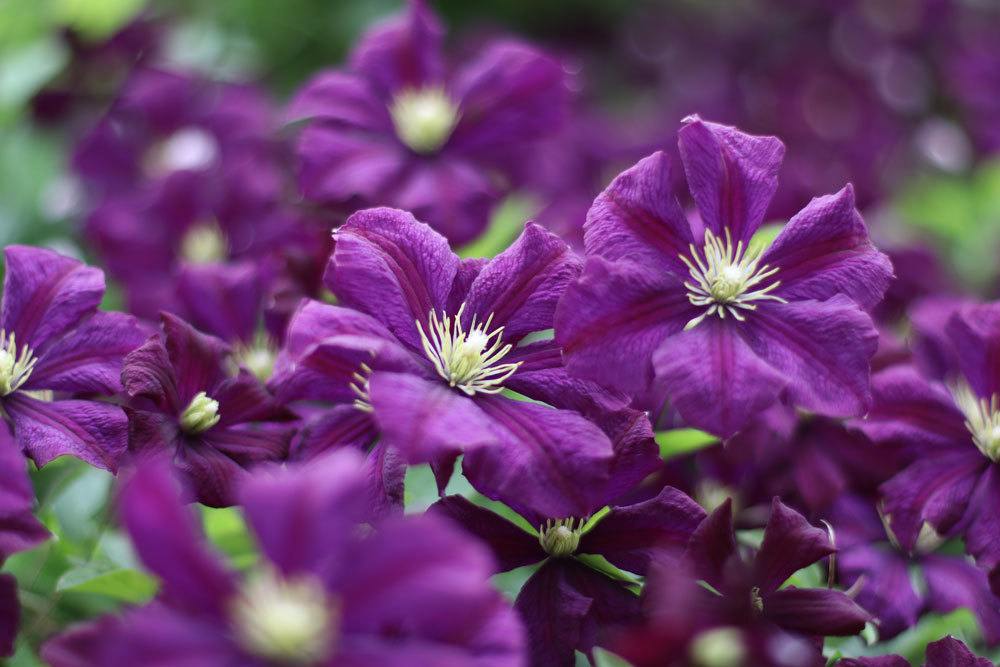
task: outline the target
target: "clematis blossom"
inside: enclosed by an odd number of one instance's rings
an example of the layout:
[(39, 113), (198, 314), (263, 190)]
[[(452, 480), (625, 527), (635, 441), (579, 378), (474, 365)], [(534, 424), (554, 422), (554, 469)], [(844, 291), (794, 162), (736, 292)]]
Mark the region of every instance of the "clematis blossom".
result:
[(863, 415), (870, 404), (870, 361), (876, 349), (877, 333), (866, 310), (879, 302), (893, 273), (888, 259), (871, 244), (850, 184), (838, 193), (816, 198), (790, 221), (766, 250), (752, 239), (765, 218), (785, 149), (776, 137), (753, 136), (690, 116), (679, 134), (681, 159), (698, 216), (687, 215), (671, 190), (671, 168), (664, 153), (653, 154), (618, 176), (594, 202), (585, 225), (586, 267), (561, 301), (556, 318), (556, 338), (563, 349), (569, 371), (658, 404), (654, 397), (665, 395), (687, 423), (726, 438), (735, 434), (762, 410), (780, 400), (828, 416)]
[(141, 560), (162, 582), (159, 597), (149, 603), (71, 630), (47, 643), (42, 654), (52, 667), (119, 667), (154, 662), (159, 666), (207, 665), (343, 667), (425, 665), (464, 667), (521, 667), (523, 632), (516, 615), (486, 580), (494, 565), (487, 550), (435, 517), (396, 518), (362, 530), (361, 524), (369, 520), (361, 462), (353, 452), (340, 452), (304, 467), (260, 471), (240, 482), (239, 499), (263, 556), (245, 575), (232, 570), (206, 542), (183, 503), (181, 491), (164, 466), (139, 467), (120, 493), (119, 513)]
[[(949, 636), (927, 645), (924, 667), (994, 667), (994, 663), (989, 659), (977, 657), (963, 642), (953, 637)], [(911, 663), (904, 658), (894, 655), (887, 656), (854, 658), (840, 660), (836, 663), (838, 667), (910, 667)]]

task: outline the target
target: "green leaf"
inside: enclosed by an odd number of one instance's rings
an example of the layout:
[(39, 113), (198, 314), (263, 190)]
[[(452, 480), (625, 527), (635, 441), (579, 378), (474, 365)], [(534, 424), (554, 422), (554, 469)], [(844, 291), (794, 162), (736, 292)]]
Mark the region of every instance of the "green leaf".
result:
[(691, 428), (682, 428), (656, 432), (655, 438), (660, 448), (661, 457), (665, 460), (691, 453), (715, 444), (719, 442), (719, 438), (706, 432)]
[(57, 19), (71, 26), (88, 38), (96, 40), (109, 36), (127, 23), (143, 6), (145, 0), (54, 0), (54, 12)]
[(235, 508), (212, 508), (201, 506), (201, 510), (204, 530), (210, 541), (221, 551), (228, 556), (237, 568), (243, 569), (255, 563), (259, 557), (254, 540), (249, 531), (245, 520), (241, 512)]
[(487, 228), (481, 236), (474, 241), (458, 250), (458, 254), (464, 258), (493, 257), (507, 248), (518, 236), (523, 228), (525, 223), (537, 211), (538, 207), (529, 197), (514, 195), (504, 200), (494, 213)]
[(56, 591), (63, 592), (93, 593), (132, 603), (140, 603), (151, 599), (157, 590), (158, 585), (155, 579), (143, 572), (133, 569), (116, 567), (112, 564), (106, 563), (88, 563), (72, 569), (61, 576), (56, 586)]
[(631, 667), (631, 664), (619, 656), (599, 647), (595, 647), (593, 651), (594, 663), (595, 667)]

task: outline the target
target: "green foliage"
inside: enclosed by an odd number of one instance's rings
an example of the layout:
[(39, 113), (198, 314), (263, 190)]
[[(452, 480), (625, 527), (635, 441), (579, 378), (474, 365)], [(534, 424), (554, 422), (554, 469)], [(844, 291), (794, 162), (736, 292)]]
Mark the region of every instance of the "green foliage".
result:
[(681, 456), (706, 448), (719, 442), (717, 437), (703, 431), (691, 428), (681, 428), (677, 429), (655, 432), (655, 439), (660, 449), (661, 457), (665, 460)]
[(470, 244), (458, 249), (458, 254), (464, 258), (492, 257), (498, 254), (508, 247), (520, 234), (525, 224), (538, 209), (537, 204), (527, 197), (514, 195), (504, 200), (494, 213), (487, 228), (481, 236)]

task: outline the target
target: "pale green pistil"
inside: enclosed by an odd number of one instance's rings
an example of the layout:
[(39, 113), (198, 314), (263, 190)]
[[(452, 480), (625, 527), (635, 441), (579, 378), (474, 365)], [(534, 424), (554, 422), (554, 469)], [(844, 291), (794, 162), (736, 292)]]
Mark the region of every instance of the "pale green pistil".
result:
[(180, 424), (183, 431), (190, 434), (199, 434), (215, 426), (220, 421), (219, 408), (219, 403), (202, 391), (195, 395), (180, 417)]
[(962, 412), (966, 419), (965, 424), (972, 437), (974, 443), (977, 447), (986, 457), (995, 462), (1000, 461), (1000, 396), (994, 394), (988, 399), (977, 397), (967, 383), (962, 383), (953, 388), (953, 394), (956, 404)]
[(688, 300), (694, 305), (705, 309), (702, 314), (690, 320), (684, 328), (689, 329), (699, 325), (707, 316), (716, 315), (722, 320), (729, 316), (738, 321), (744, 321), (746, 313), (757, 309), (756, 301), (770, 300), (785, 303), (784, 299), (769, 293), (780, 286), (780, 281), (773, 281), (761, 288), (762, 283), (775, 275), (779, 269), (761, 264), (763, 248), (745, 248), (743, 240), (734, 245), (727, 228), (725, 239), (718, 237), (710, 230), (706, 230), (704, 248), (699, 252), (692, 243), (689, 247), (690, 258), (681, 254), (680, 258), (689, 269), (690, 281), (683, 283), (688, 291)]
[(451, 135), (459, 117), (458, 109), (443, 89), (435, 87), (403, 90), (394, 99), (389, 110), (397, 135), (401, 141), (414, 151), (423, 154), (433, 153), (442, 147)]
[(570, 556), (576, 552), (580, 541), (582, 530), (585, 520), (569, 518), (554, 521), (550, 519), (543, 525), (539, 527), (539, 542), (543, 550), (550, 556), (554, 558), (561, 558)]
[(0, 396), (7, 396), (20, 388), (29, 378), (38, 360), (29, 347), (24, 345), (18, 350), (14, 333), (7, 334), (0, 329)]
[(467, 332), (461, 321), (465, 306), (463, 303), (454, 319), (444, 313), (440, 317), (433, 310), (429, 313), (427, 331), (417, 320), (417, 326), (425, 353), (439, 375), (451, 386), (470, 396), (479, 393), (499, 393), (503, 389), (502, 385), (517, 369), (521, 363), (499, 363), (512, 349), (512, 344), (504, 344), (502, 338), (503, 326), (491, 331), (492, 314), (482, 323), (474, 316)]
[(185, 261), (194, 264), (204, 264), (218, 262), (225, 259), (228, 251), (226, 240), (218, 226), (213, 223), (200, 223), (191, 227), (186, 233), (181, 241), (180, 254)]
[(231, 609), (232, 619), (239, 643), (247, 652), (265, 659), (283, 664), (308, 665), (321, 663), (329, 657), (335, 644), (338, 625), (335, 609), (328, 601), (322, 583), (308, 578), (285, 579), (269, 570), (256, 575), (245, 584), (241, 593), (234, 601)]

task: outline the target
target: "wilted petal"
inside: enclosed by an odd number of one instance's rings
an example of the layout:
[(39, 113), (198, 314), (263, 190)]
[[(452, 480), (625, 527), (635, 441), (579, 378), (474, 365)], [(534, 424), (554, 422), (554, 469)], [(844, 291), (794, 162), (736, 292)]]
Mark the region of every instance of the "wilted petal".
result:
[(823, 302), (769, 303), (752, 313), (741, 330), (750, 348), (786, 378), (788, 393), (793, 404), (830, 416), (861, 416), (871, 406), (870, 363), (877, 347), (877, 333), (869, 316), (844, 296), (839, 295)]
[(74, 400), (42, 401), (18, 392), (5, 398), (4, 408), (13, 422), (14, 434), (18, 444), (39, 466), (43, 466), (58, 456), (71, 455), (97, 467), (114, 472), (127, 445), (128, 425), (124, 412), (116, 405), (95, 401)]
[(657, 152), (645, 158), (629, 169), (621, 173), (595, 200), (587, 216), (585, 227), (585, 246), (588, 255), (599, 255), (611, 261), (626, 260), (645, 266), (672, 271), (679, 276), (687, 275), (688, 269), (679, 257), (689, 255), (693, 238), (687, 218), (672, 190), (671, 169), (669, 159), (663, 152)]
[(735, 434), (763, 410), (774, 403), (788, 380), (787, 376), (760, 357), (740, 334), (740, 327), (748, 324), (720, 320), (712, 316), (691, 329), (671, 337), (660, 345), (653, 355), (653, 364), (657, 376), (667, 388), (672, 405), (688, 424), (726, 438)]
[(793, 586), (772, 592), (764, 597), (764, 616), (784, 629), (809, 635), (822, 636), (826, 635), (843, 636), (858, 634), (871, 619), (871, 615), (859, 606), (849, 597), (841, 591), (822, 589), (800, 589)]
[(679, 555), (687, 545), (692, 535), (706, 515), (703, 509), (684, 493), (671, 487), (665, 487), (656, 497), (636, 504), (622, 507), (616, 506), (591, 530), (582, 537), (578, 549), (580, 553), (599, 554), (618, 567), (637, 574), (645, 575), (652, 560), (673, 554)]
[(467, 308), (465, 312), (467, 323), (475, 314), (481, 323), (492, 315), (492, 327), (504, 326), (503, 341), (516, 343), (527, 334), (552, 328), (557, 303), (569, 284), (580, 272), (582, 261), (559, 237), (533, 223), (528, 223), (521, 234), (508, 249), (498, 255), (482, 268), (472, 283), (466, 298)]
[(728, 229), (734, 241), (748, 242), (762, 222), (777, 186), (777, 174), (784, 156), (784, 145), (776, 137), (747, 135), (732, 127), (706, 122), (694, 115), (679, 132), (679, 148), (689, 188), (706, 227), (723, 239)]
[(14, 333), (19, 347), (26, 344), (37, 354), (46, 348), (51, 340), (79, 323), (85, 316), (95, 312), (103, 297), (105, 285), (103, 272), (50, 250), (26, 246), (8, 246), (4, 251), (6, 260), (2, 311), (0, 315), (0, 328), (8, 334)]
[(489, 547), (497, 561), (497, 571), (501, 572), (544, 561), (547, 555), (542, 549), (537, 536), (529, 533), (513, 523), (489, 510), (474, 504), (462, 496), (452, 495), (441, 498), (429, 508), (429, 512), (448, 517)]
[(824, 300), (836, 294), (845, 294), (866, 310), (876, 305), (881, 299), (893, 275), (892, 265), (887, 256), (877, 250), (871, 243), (865, 223), (855, 206), (853, 186), (848, 185), (838, 193), (815, 198), (790, 220), (763, 256), (762, 263), (779, 268), (776, 278), (782, 283), (773, 293), (789, 300), (815, 299)]
[(756, 583), (760, 586), (762, 593), (768, 593), (775, 590), (795, 572), (814, 563), (835, 552), (827, 531), (813, 526), (802, 515), (783, 504), (778, 498), (774, 498), (771, 507), (771, 515), (765, 528), (763, 542), (755, 558)]
[(650, 359), (667, 338), (680, 331), (698, 313), (691, 305), (682, 287), (661, 271), (622, 262), (614, 264), (600, 257), (589, 257), (579, 280), (568, 288), (557, 309), (555, 321), (556, 342), (562, 347), (569, 372), (635, 395), (647, 390), (653, 379)]
[(150, 463), (138, 468), (128, 479), (120, 493), (117, 506), (119, 515), (132, 540), (133, 545), (145, 566), (162, 580), (162, 593), (171, 604), (196, 612), (222, 615), (234, 591), (235, 582), (217, 554), (208, 548), (205, 539), (198, 529), (192, 510), (182, 504), (180, 489), (167, 468), (157, 464)]
[(416, 323), (426, 326), (430, 311), (440, 311), (445, 307), (460, 261), (451, 250), (445, 238), (404, 211), (386, 208), (375, 208), (354, 213), (336, 233), (336, 244), (325, 280), (343, 304), (367, 313), (384, 325), (399, 339), (414, 349), (422, 349)]

